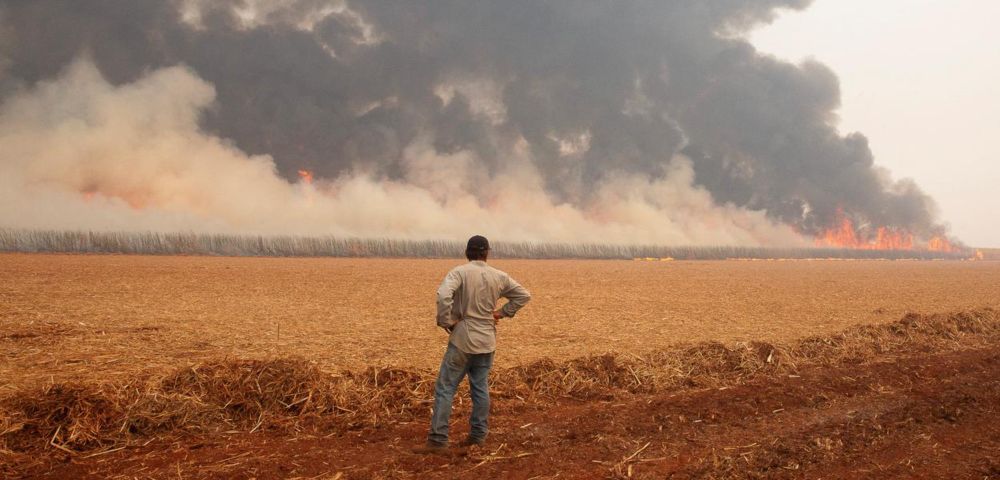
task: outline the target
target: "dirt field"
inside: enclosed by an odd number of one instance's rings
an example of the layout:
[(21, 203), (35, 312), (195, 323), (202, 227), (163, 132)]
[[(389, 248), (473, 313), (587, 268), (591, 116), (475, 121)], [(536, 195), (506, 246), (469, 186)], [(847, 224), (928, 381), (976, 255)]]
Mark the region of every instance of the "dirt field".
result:
[[(382, 428), (291, 437), (283, 433), (233, 434), (155, 442), (96, 458), (58, 462), (28, 473), (54, 478), (436, 478), (514, 478), (518, 479), (593, 478), (737, 478), (884, 479), (889, 478), (1000, 479), (1000, 425), (996, 420), (996, 407), (1000, 402), (1000, 355), (995, 348), (901, 359), (860, 371), (855, 366), (804, 370), (792, 377), (763, 379), (732, 388), (713, 388), (596, 402), (564, 401), (548, 408), (525, 408), (493, 415), (491, 441), (486, 448), (430, 457), (409, 453), (414, 441), (426, 435), (426, 423), (410, 422)], [(464, 421), (465, 408), (455, 413)]]
[[(455, 260), (310, 259), (35, 255), (0, 255), (0, 368), (0, 391), (91, 376), (129, 376), (141, 370), (174, 368), (203, 360), (301, 355), (327, 369), (354, 369), (377, 365), (435, 368), (447, 339), (434, 324), (434, 291)], [(546, 357), (560, 360), (609, 351), (640, 353), (680, 342), (782, 341), (835, 332), (852, 325), (893, 321), (908, 312), (933, 313), (1000, 305), (1000, 262), (813, 261), (773, 262), (499, 261), (494, 265), (511, 273), (534, 294), (529, 309), (500, 325), (497, 366), (513, 366)]]
[[(444, 334), (433, 326), (433, 291), (454, 260), (398, 260), (0, 255), (0, 407), (0, 475), (15, 477), (409, 478), (500, 477), (523, 478), (795, 478), (1000, 478), (1000, 431), (994, 418), (1000, 399), (1000, 317), (1000, 262), (879, 262), (875, 261), (713, 262), (496, 261), (534, 293), (534, 300), (516, 319), (501, 323), (492, 435), (486, 449), (427, 459), (407, 453), (425, 435), (429, 381), (444, 346)], [(461, 403), (454, 417), (461, 433), (468, 405)], [(908, 313), (971, 312), (948, 316), (903, 316)]]

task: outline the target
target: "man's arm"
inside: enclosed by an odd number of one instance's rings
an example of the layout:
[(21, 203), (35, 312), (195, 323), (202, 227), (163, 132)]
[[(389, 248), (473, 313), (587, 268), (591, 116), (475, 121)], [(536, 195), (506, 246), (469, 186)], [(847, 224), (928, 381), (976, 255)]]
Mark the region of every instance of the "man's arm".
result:
[(531, 296), (527, 289), (526, 289), (508, 275), (507, 274), (505, 287), (501, 293), (501, 296), (509, 300), (501, 307), (499, 311), (494, 313), (495, 320), (505, 317), (512, 317), (526, 304), (530, 301)]
[(457, 322), (452, 320), (452, 311), (454, 300), (454, 294), (461, 286), (461, 277), (456, 270), (452, 270), (446, 276), (437, 291), (437, 325), (449, 332)]

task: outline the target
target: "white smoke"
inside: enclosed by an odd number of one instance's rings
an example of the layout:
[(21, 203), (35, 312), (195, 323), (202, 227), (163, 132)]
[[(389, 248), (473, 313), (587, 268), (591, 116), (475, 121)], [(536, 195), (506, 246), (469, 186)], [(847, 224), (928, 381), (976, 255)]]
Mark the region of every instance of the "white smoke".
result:
[(214, 104), (214, 88), (184, 66), (155, 70), (136, 82), (115, 87), (107, 82), (90, 61), (78, 59), (60, 77), (15, 94), (0, 107), (0, 226), (10, 228), (183, 231), (261, 234), (289, 234), (420, 239), (463, 239), (474, 232), (505, 240), (680, 245), (794, 245), (803, 241), (792, 229), (767, 219), (764, 212), (716, 204), (706, 190), (693, 186), (694, 174), (689, 160), (679, 156), (670, 161), (661, 180), (624, 174), (601, 181), (587, 205), (555, 204), (545, 192), (540, 174), (534, 170), (527, 147), (509, 152), (502, 171), (488, 176), (471, 152), (440, 156), (427, 140), (412, 143), (405, 152), (405, 180), (389, 181), (358, 172), (311, 183), (290, 183), (278, 176), (270, 156), (249, 156), (224, 139), (203, 133), (198, 124), (200, 113)]

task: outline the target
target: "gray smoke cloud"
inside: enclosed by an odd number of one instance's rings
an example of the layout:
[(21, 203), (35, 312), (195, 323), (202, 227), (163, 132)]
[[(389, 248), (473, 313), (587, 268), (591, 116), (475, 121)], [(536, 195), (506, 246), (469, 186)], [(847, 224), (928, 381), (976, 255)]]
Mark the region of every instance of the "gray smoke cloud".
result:
[[(170, 122), (189, 136), (224, 145), (227, 156), (264, 157), (289, 186), (297, 182), (298, 170), (310, 170), (333, 186), (362, 180), (378, 191), (423, 188), (443, 219), (455, 214), (456, 201), (488, 217), (499, 198), (530, 197), (544, 212), (571, 211), (574, 219), (552, 232), (552, 225), (516, 228), (523, 238), (564, 240), (580, 238), (579, 231), (614, 223), (613, 239), (699, 243), (790, 243), (783, 225), (811, 235), (835, 223), (840, 210), (864, 224), (903, 228), (925, 238), (940, 232), (932, 200), (910, 181), (895, 181), (875, 164), (863, 134), (840, 135), (836, 128), (839, 88), (836, 76), (820, 63), (789, 64), (759, 53), (740, 35), (772, 19), (777, 8), (807, 8), (810, 0), (667, 0), (626, 2), (509, 0), (349, 1), (306, 0), (252, 1), (9, 0), (0, 7), (0, 101), (10, 104), (30, 96), (41, 109), (39, 84), (108, 85), (109, 89), (149, 85), (151, 76), (170, 68), (184, 68), (177, 81), (210, 86), (213, 94), (188, 103), (196, 124)], [(364, 228), (363, 218), (348, 233), (414, 233), (414, 229)], [(120, 187), (102, 189), (70, 182), (72, 188), (90, 188), (106, 196), (127, 199)], [(24, 116), (7, 110), (7, 126), (23, 125)], [(24, 160), (11, 170), (25, 178)], [(667, 224), (643, 229), (640, 222)]]

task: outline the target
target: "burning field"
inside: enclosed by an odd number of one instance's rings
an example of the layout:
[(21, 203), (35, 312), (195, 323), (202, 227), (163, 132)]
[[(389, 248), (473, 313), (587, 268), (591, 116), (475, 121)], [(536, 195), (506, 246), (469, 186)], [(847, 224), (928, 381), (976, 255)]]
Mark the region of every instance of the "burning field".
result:
[[(1000, 265), (994, 262), (840, 261), (677, 262), (504, 260), (495, 262), (534, 292), (534, 300), (516, 319), (502, 322), (495, 376), (492, 433), (486, 448), (427, 458), (408, 453), (426, 435), (433, 376), (446, 337), (433, 326), (433, 289), (455, 260), (316, 259), (38, 255), (0, 255), (0, 471), (5, 477), (182, 478), (457, 478), (480, 477), (544, 478), (921, 477), (984, 478), (1000, 475), (1000, 431), (992, 418), (1000, 397), (1000, 300)], [(457, 403), (454, 431), (461, 436), (469, 404)]]
[[(964, 179), (989, 179), (985, 152), (961, 152), (973, 134), (956, 125), (975, 116), (928, 112), (918, 131), (878, 114), (879, 122), (948, 147), (946, 155), (913, 144), (895, 173), (877, 160), (867, 136), (842, 121), (841, 79), (814, 57), (792, 62), (756, 48), (751, 35), (789, 10), (807, 9), (812, 0), (665, 0), (649, 2), (491, 1), (38, 0), (0, 3), (0, 478), (775, 478), (1000, 478), (1000, 349), (1000, 252), (969, 246), (996, 243), (995, 225), (973, 214), (991, 210), (992, 186)], [(491, 436), (485, 447), (429, 458), (409, 453), (427, 431), (434, 374), (447, 338), (434, 324), (434, 290), (472, 232), (493, 239), (490, 260), (534, 292), (527, 310), (499, 326)], [(912, 178), (917, 173), (947, 195), (940, 204)], [(469, 402), (459, 401), (454, 428), (461, 436)]]
[[(584, 8), (571, 1), (467, 4), (434, 3), (160, 1), (141, 5), (121, 0), (75, 6), (51, 0), (0, 5), (0, 227), (22, 230), (135, 231), (386, 238), (412, 240), (463, 239), (472, 231), (521, 242), (801, 248), (811, 246), (877, 250), (957, 253), (966, 250), (932, 199), (917, 183), (878, 164), (865, 135), (839, 125), (840, 84), (834, 71), (815, 60), (791, 63), (757, 50), (747, 37), (785, 9), (805, 9), (810, 1), (649, 2), (624, 11), (611, 3)], [(40, 38), (37, 32), (52, 29), (61, 33)]]

